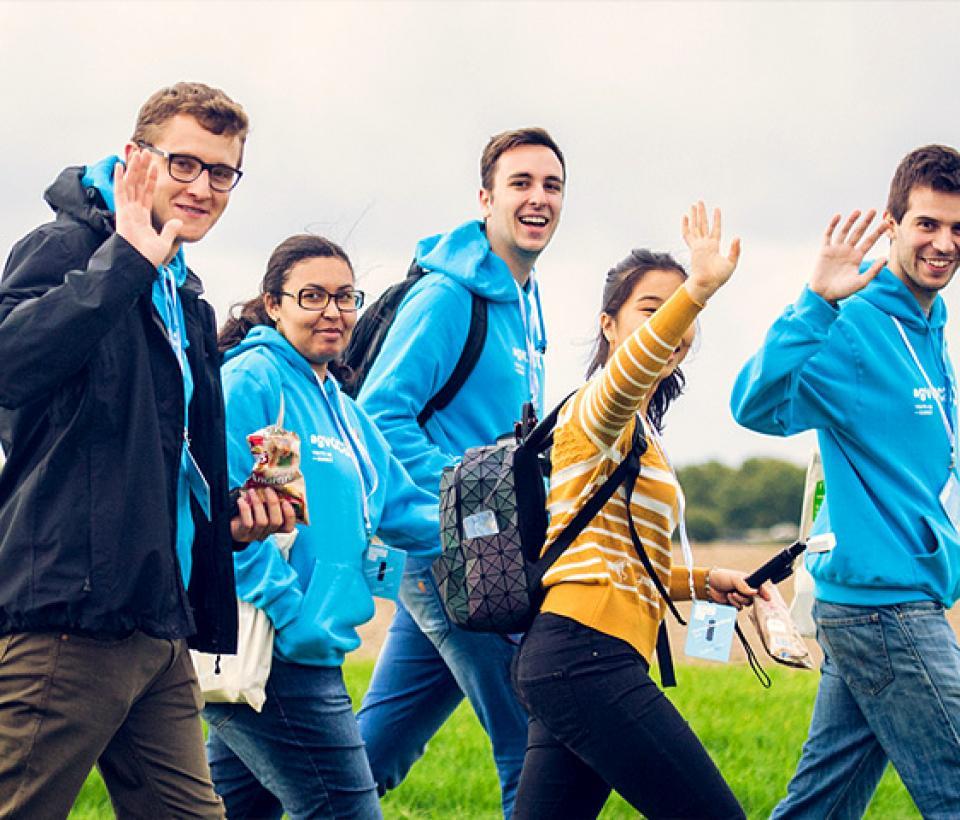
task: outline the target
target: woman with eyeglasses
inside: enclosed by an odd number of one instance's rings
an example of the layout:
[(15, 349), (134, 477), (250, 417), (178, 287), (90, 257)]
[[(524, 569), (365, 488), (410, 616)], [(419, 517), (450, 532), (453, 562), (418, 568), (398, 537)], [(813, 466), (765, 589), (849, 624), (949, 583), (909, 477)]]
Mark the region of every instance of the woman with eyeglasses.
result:
[(339, 245), (318, 236), (306, 234), (289, 237), (272, 252), (259, 292), (220, 331), (231, 485), (242, 485), (253, 465), (246, 435), (275, 422), (283, 403), (283, 427), (299, 434), (310, 524), (299, 528), (287, 561), (271, 537), (234, 554), (238, 596), (264, 610), (275, 627), (274, 656), (261, 713), (244, 704), (208, 704), (203, 713), (209, 724), (208, 755), (216, 791), (224, 798), (228, 817), (289, 818), (368, 818), (381, 816), (376, 788), (341, 672), (343, 657), (361, 643), (355, 628), (374, 616), (374, 603), (362, 569), (371, 536), (378, 533), (386, 544), (425, 556), (439, 552), (438, 513), (434, 499), (413, 484), (369, 418), (341, 391), (338, 379), (344, 375), (338, 362), (348, 343), (363, 301), (349, 259)]

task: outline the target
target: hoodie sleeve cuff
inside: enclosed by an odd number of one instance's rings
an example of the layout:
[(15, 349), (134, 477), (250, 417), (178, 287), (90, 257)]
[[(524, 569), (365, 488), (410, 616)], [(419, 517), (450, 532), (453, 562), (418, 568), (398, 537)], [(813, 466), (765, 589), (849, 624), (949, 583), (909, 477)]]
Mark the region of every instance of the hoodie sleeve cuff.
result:
[(805, 286), (800, 296), (794, 304), (794, 309), (798, 315), (814, 327), (827, 330), (839, 316), (839, 308), (833, 305), (814, 292), (809, 286)]
[(288, 586), (283, 594), (266, 605), (264, 609), (274, 626), (278, 630), (282, 629), (295, 619), (300, 611), (303, 599), (303, 593), (295, 586)]

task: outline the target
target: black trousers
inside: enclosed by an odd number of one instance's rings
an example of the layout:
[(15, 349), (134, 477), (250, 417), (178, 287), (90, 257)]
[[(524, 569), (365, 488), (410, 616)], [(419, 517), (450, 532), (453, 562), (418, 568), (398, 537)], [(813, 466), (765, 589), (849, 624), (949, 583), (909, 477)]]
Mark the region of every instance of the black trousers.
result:
[(513, 670), (515, 690), (530, 715), (527, 749), (513, 815), (514, 820), (540, 820), (547, 818), (596, 818), (613, 788), (647, 818), (744, 818), (743, 810), (695, 734), (651, 678), (645, 661), (631, 645), (563, 617), (547, 613), (539, 615), (524, 639)]

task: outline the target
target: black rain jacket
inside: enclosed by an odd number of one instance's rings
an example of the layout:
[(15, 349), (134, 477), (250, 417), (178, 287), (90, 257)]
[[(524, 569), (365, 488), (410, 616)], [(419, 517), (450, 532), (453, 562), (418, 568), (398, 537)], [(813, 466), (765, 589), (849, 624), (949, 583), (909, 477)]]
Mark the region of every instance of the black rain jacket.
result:
[(0, 634), (51, 630), (120, 637), (138, 629), (157, 638), (190, 638), (190, 644), (203, 651), (233, 653), (236, 647), (237, 617), (229, 520), (223, 402), (213, 309), (202, 298), (200, 280), (191, 272), (180, 290), (189, 345), (187, 354), (195, 385), (189, 411), (191, 451), (210, 485), (212, 521), (192, 501), (196, 531), (189, 591), (185, 591), (176, 555), (176, 497), (184, 418), (182, 373), (150, 294), (156, 271), (152, 264), (114, 231), (113, 217), (96, 191), (82, 187), (83, 167), (65, 169), (44, 196), (57, 218), (20, 239), (9, 255), (0, 286), (0, 439), (7, 458), (0, 475)]

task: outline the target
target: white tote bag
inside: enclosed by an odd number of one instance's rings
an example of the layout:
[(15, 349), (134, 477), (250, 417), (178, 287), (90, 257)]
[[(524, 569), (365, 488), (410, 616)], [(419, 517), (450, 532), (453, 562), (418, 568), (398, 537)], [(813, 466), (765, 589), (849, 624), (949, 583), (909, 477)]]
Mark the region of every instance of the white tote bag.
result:
[[(246, 703), (259, 713), (266, 699), (265, 688), (271, 670), (274, 636), (274, 627), (265, 612), (241, 599), (238, 603), (238, 646), (236, 655), (216, 655), (195, 651), (191, 652), (201, 691), (206, 703)], [(272, 536), (282, 555), (286, 560), (297, 534), (296, 530), (291, 533), (277, 533)]]

